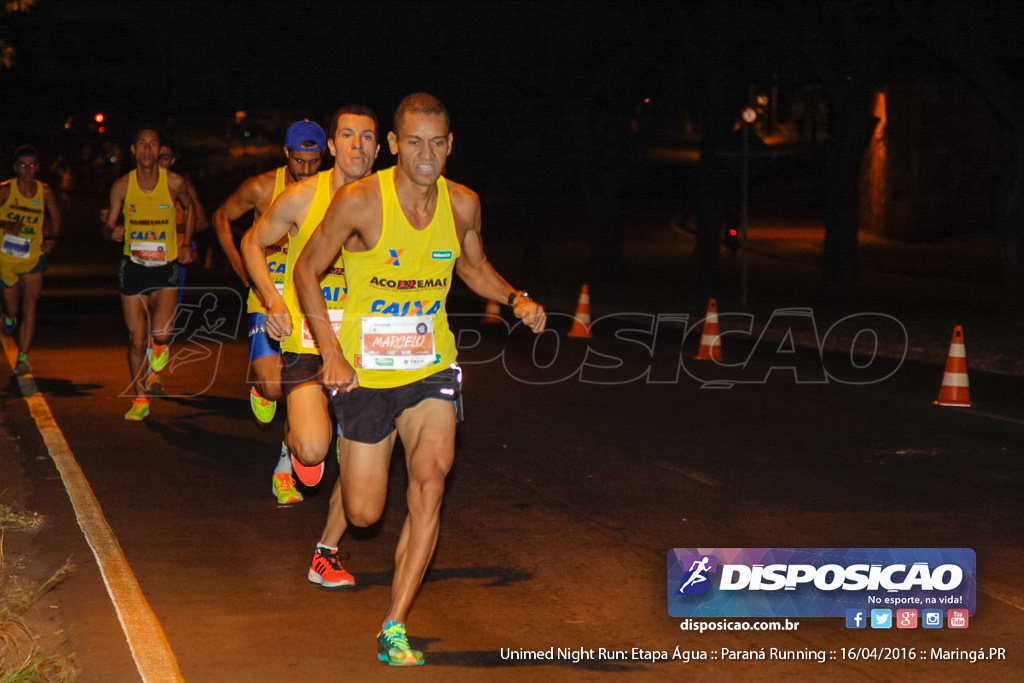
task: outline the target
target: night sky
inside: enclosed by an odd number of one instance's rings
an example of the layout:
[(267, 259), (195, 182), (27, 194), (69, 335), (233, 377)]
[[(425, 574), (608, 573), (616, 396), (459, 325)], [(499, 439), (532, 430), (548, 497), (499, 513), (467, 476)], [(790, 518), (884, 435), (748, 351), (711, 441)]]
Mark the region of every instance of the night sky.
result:
[(106, 137), (124, 144), (138, 122), (157, 123), (193, 149), (240, 132), (232, 128), (236, 110), (248, 112), (245, 128), (259, 140), (278, 141), (288, 123), (303, 116), (326, 123), (329, 113), (345, 103), (365, 103), (377, 112), (385, 133), (396, 103), (409, 92), (424, 90), (439, 96), (450, 110), (455, 141), (451, 175), (478, 187), (513, 180), (521, 184), (608, 182), (602, 191), (613, 194), (646, 148), (696, 143), (692, 131), (727, 146), (738, 114), (754, 92), (773, 92), (780, 121), (791, 115), (795, 94), (818, 87), (830, 113), (871, 118), (869, 96), (843, 103), (851, 85), (870, 95), (885, 84), (916, 79), (964, 79), (963, 91), (1012, 125), (1024, 109), (1024, 45), (1013, 30), (1024, 20), (1022, 3), (870, 0), (766, 2), (685, 0), (649, 2), (474, 2), (467, 0), (343, 2), (320, 0), (210, 2), (201, 0), (36, 0), (27, 13), (2, 12), (0, 40), (15, 48), (14, 68), (0, 70), (0, 151), (31, 140), (48, 156), (79, 143), (97, 111), (106, 114)]
[[(231, 114), (242, 109), (253, 115), (279, 109), (317, 119), (349, 101), (368, 104), (387, 120), (401, 96), (421, 89), (444, 99), (452, 113), (455, 130), (475, 128), (484, 121), (512, 125), (546, 108), (545, 83), (532, 87), (530, 68), (555, 64), (551, 75), (566, 82), (613, 52), (626, 49), (634, 66), (623, 65), (619, 107), (626, 111), (641, 95), (637, 74), (654, 72), (646, 61), (666, 45), (657, 29), (657, 5), (628, 9), (621, 3), (584, 12), (571, 3), (377, 2), (361, 3), (250, 0), (245, 2), (39, 0), (28, 14), (5, 17), (5, 36), (17, 51), (16, 68), (0, 74), (5, 92), (17, 92), (18, 108), (0, 111), (0, 126), (7, 132), (58, 129), (68, 116), (89, 117), (96, 111), (105, 111), (110, 132), (130, 129), (134, 122)], [(558, 49), (570, 52), (577, 63), (558, 59)]]

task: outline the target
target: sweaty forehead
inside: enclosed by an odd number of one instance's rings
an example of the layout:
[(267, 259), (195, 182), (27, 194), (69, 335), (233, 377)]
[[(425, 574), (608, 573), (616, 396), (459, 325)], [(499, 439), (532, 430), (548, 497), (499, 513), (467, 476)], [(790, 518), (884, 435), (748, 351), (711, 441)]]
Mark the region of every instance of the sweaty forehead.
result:
[(398, 122), (398, 135), (413, 135), (426, 138), (431, 137), (445, 136), (450, 132), (444, 114), (431, 114), (412, 112), (406, 112)]
[(337, 128), (339, 131), (347, 129), (358, 132), (369, 130), (376, 134), (376, 126), (373, 119), (366, 116), (354, 114), (343, 114), (339, 116)]
[(136, 141), (137, 143), (141, 142), (149, 144), (150, 143), (158, 143), (160, 139), (158, 134), (156, 131), (148, 130), (142, 130), (138, 135)]

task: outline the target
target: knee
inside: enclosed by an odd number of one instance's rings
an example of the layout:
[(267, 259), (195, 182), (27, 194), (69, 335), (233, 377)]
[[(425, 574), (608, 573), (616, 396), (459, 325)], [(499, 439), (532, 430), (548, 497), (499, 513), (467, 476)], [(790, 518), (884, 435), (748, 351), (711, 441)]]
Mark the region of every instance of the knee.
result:
[(138, 353), (145, 353), (148, 347), (148, 337), (144, 334), (138, 334), (130, 331), (129, 336), (129, 345), (131, 350)]
[(280, 383), (276, 382), (260, 382), (256, 385), (261, 396), (270, 401), (279, 401), (283, 396)]
[(331, 442), (320, 439), (299, 436), (292, 434), (290, 447), (293, 456), (306, 466), (314, 466), (319, 464), (324, 461)]
[(429, 510), (439, 508), (445, 491), (445, 477), (443, 473), (437, 472), (427, 476), (419, 477), (409, 482), (408, 493), (408, 504), (410, 509)]
[(376, 523), (380, 518), (383, 512), (383, 504), (375, 505), (370, 501), (351, 500), (345, 499), (345, 508), (346, 516), (350, 524), (359, 527), (367, 527)]

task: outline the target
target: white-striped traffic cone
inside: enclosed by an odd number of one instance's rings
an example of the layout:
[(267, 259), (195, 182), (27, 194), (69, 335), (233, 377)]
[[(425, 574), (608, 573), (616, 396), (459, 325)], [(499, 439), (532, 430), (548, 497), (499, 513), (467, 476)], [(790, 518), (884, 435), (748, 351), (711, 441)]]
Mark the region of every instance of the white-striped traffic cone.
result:
[(722, 356), (716, 299), (713, 298), (709, 300), (707, 312), (703, 325), (699, 351), (695, 358), (697, 360), (709, 360), (722, 361)]
[(965, 347), (962, 327), (958, 325), (954, 330), (951, 342), (939, 397), (934, 403), (943, 406), (968, 407), (974, 405), (970, 402)]

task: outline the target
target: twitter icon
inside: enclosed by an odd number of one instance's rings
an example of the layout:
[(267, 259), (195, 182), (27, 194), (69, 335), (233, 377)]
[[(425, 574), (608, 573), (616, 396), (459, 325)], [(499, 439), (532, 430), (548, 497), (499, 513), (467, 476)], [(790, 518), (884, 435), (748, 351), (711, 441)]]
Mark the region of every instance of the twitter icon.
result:
[(871, 627), (877, 629), (888, 629), (892, 628), (892, 611), (889, 609), (871, 609)]

